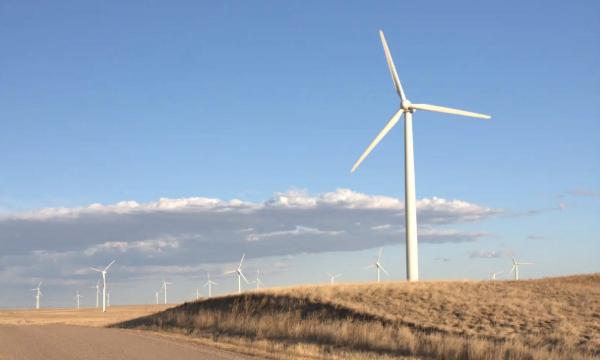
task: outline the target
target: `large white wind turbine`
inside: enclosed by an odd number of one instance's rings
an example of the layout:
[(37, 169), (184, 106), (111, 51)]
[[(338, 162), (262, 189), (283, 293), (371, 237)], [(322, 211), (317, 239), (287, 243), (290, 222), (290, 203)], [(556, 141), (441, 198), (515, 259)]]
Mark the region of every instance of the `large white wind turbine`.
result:
[(114, 264), (116, 260), (113, 260), (110, 264), (103, 269), (102, 269), (91, 267), (91, 269), (102, 274), (103, 286), (103, 299), (102, 304), (103, 312), (106, 312), (106, 305), (107, 293), (106, 276), (108, 269)]
[(514, 280), (519, 280), (519, 266), (524, 265), (532, 265), (535, 263), (529, 262), (517, 262), (515, 258), (513, 256), (512, 261), (513, 265), (509, 273), (514, 273)]
[(327, 274), (330, 279), (330, 284), (335, 284), (335, 278), (339, 277), (343, 274), (335, 274), (327, 273)]
[(166, 282), (166, 281), (163, 277), (163, 283), (161, 289), (164, 289), (164, 303), (166, 306), (167, 302), (167, 285), (172, 285), (172, 283), (170, 282)]
[(224, 274), (237, 274), (238, 280), (238, 293), (241, 293), (241, 279), (243, 278), (247, 284), (250, 284), (246, 277), (244, 275), (242, 271), (242, 265), (245, 255), (244, 253), (239, 264), (236, 270), (229, 271)]
[(207, 282), (203, 285), (208, 287), (208, 297), (210, 298), (212, 295), (212, 285), (217, 285), (217, 283), (212, 281), (210, 278), (210, 274), (208, 272), (207, 274)]
[(381, 261), (382, 253), (383, 249), (380, 249), (377, 259), (374, 263), (366, 267), (367, 268), (376, 268), (377, 276), (377, 281), (379, 284), (380, 280), (380, 271), (382, 271), (389, 276), (389, 274), (383, 267), (381, 263)]
[(100, 280), (98, 280), (96, 285), (91, 287), (96, 289), (96, 308), (100, 307), (99, 306), (99, 302), (100, 286)]
[(42, 295), (41, 288), (42, 281), (40, 281), (37, 287), (30, 290), (32, 291), (36, 291), (36, 294), (34, 295), (36, 299), (36, 309), (39, 309), (40, 307), (40, 298)]
[(413, 104), (406, 97), (398, 76), (393, 60), (383, 33), (381, 30), (379, 33), (384, 50), (389, 70), (397, 93), (401, 99), (400, 107), (391, 118), (385, 126), (375, 138), (352, 167), (351, 172), (354, 172), (362, 162), (383, 138), (396, 124), (404, 113), (405, 176), (405, 226), (407, 279), (410, 281), (418, 281), (419, 277), (418, 270), (418, 253), (415, 182), (412, 115), (417, 110), (421, 110), (445, 113), (489, 120), (490, 116), (466, 111), (439, 106), (424, 104)]
[(79, 291), (77, 289), (76, 293), (76, 297), (75, 295), (77, 309), (80, 309), (80, 298), (84, 296), (80, 295)]

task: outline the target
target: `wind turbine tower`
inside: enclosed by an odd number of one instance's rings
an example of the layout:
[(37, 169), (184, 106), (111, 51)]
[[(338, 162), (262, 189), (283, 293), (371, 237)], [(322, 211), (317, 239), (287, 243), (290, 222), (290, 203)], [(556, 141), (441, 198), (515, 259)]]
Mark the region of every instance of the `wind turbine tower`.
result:
[(336, 278), (341, 276), (343, 274), (335, 274), (327, 273), (327, 274), (330, 279), (330, 284), (335, 284), (335, 280)]
[(498, 271), (494, 272), (491, 272), (491, 278), (492, 280), (496, 280), (497, 275), (501, 274), (505, 271)]
[(77, 289), (75, 298), (76, 300), (76, 304), (78, 311), (80, 308), (80, 298), (84, 296), (80, 295), (79, 291)]
[(116, 260), (113, 260), (110, 264), (103, 269), (91, 267), (91, 269), (102, 274), (103, 287), (102, 306), (102, 311), (106, 313), (107, 294), (106, 275), (109, 268), (114, 264)]
[(389, 276), (389, 274), (383, 267), (381, 263), (381, 261), (382, 253), (383, 249), (380, 249), (377, 259), (374, 263), (366, 267), (369, 268), (376, 268), (377, 276), (377, 281), (379, 284), (380, 280), (380, 271), (382, 271)]
[(100, 288), (100, 280), (98, 280), (96, 285), (91, 287), (96, 289), (96, 308), (100, 307), (99, 306), (99, 302)]
[(210, 274), (208, 272), (207, 275), (207, 282), (202, 286), (207, 286), (208, 288), (208, 297), (210, 298), (212, 295), (212, 285), (217, 285), (217, 283), (212, 281), (210, 278)]
[(352, 167), (351, 172), (355, 171), (363, 161), (400, 119), (404, 114), (404, 137), (405, 157), (404, 161), (405, 169), (405, 228), (407, 279), (410, 281), (418, 281), (419, 277), (417, 232), (416, 201), (415, 175), (414, 162), (413, 135), (412, 119), (414, 111), (419, 110), (430, 111), (465, 116), (483, 119), (490, 119), (490, 116), (466, 111), (439, 106), (424, 104), (413, 104), (407, 99), (399, 78), (390, 52), (383, 32), (380, 29), (379, 33), (389, 70), (397, 93), (400, 98), (400, 107), (394, 114), (388, 122), (363, 153)]
[(36, 299), (36, 309), (39, 309), (40, 307), (40, 298), (42, 295), (41, 288), (42, 281), (40, 281), (37, 287), (30, 290), (32, 291), (36, 291), (35, 295), (34, 295)]
[(514, 258), (512, 258), (512, 261), (513, 265), (509, 273), (514, 273), (514, 280), (519, 280), (519, 266), (524, 265), (532, 265), (535, 263), (529, 262), (519, 262)]
[(238, 280), (238, 294), (241, 294), (242, 290), (241, 289), (241, 279), (243, 278), (246, 283), (249, 284), (249, 282), (242, 272), (242, 264), (245, 257), (244, 253), (239, 264), (236, 270), (229, 271), (224, 274), (237, 274)]
[(163, 278), (162, 290), (163, 288), (164, 290), (164, 303), (166, 306), (167, 302), (167, 285), (172, 285), (172, 283), (170, 282), (165, 282), (167, 281)]
[(260, 286), (264, 284), (260, 278), (259, 271), (260, 270), (257, 270), (256, 281), (255, 279), (256, 286), (256, 290), (259, 290), (260, 288)]

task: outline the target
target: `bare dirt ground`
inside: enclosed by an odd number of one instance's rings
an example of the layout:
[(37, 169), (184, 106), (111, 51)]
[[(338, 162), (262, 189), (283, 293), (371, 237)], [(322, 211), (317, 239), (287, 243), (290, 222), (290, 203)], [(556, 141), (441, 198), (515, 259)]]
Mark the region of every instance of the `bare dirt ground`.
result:
[(32, 360), (36, 359), (55, 360), (73, 360), (77, 359), (100, 360), (117, 360), (126, 359), (130, 360), (197, 359), (232, 360), (249, 358), (238, 354), (210, 348), (158, 336), (151, 333), (107, 328), (67, 325), (31, 325), (27, 326), (9, 325), (0, 325), (0, 360)]
[(70, 309), (50, 308), (46, 309), (8, 310), (0, 310), (0, 360), (35, 360), (39, 359), (56, 360), (86, 359), (91, 360), (114, 360), (129, 359), (133, 360), (186, 359), (212, 359), (219, 360), (250, 359), (250, 357), (200, 344), (191, 342), (176, 336), (162, 336), (156, 333), (103, 327), (114, 323), (159, 312), (171, 305), (138, 305), (136, 306), (111, 306), (105, 314), (95, 308)]

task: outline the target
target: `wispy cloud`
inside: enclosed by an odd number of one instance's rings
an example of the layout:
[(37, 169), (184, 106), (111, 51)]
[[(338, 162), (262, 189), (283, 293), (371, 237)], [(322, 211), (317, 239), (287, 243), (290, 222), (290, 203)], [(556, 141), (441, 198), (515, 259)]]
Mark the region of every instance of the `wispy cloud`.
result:
[(567, 191), (568, 194), (572, 196), (585, 197), (600, 197), (600, 193), (599, 191), (595, 191), (583, 189), (572, 189)]

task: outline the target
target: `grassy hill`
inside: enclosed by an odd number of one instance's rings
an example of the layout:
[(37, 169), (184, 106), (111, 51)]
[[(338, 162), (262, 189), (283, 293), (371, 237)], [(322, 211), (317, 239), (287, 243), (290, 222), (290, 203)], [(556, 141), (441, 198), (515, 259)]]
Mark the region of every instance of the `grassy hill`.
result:
[(433, 281), (414, 283), (400, 282), (306, 286), (266, 290), (203, 300), (178, 306), (159, 313), (123, 322), (114, 326), (120, 327), (175, 332), (223, 345), (234, 346), (245, 351), (276, 357), (384, 358), (507, 359), (579, 359), (600, 358), (600, 274), (523, 281)]

